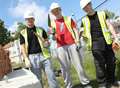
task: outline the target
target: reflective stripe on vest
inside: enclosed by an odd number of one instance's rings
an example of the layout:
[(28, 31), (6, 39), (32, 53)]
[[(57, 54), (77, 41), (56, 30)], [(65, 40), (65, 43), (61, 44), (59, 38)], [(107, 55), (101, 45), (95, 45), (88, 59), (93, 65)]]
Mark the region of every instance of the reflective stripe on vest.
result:
[[(103, 35), (107, 44), (112, 44), (112, 41), (111, 34), (106, 24), (106, 16), (104, 11), (99, 12), (96, 14), (98, 14), (98, 18), (100, 22), (101, 27), (102, 29)], [(86, 44), (88, 50), (91, 50), (92, 42), (90, 30), (91, 26), (90, 28), (90, 21), (88, 17), (89, 16), (87, 16), (82, 19), (82, 20), (84, 28), (83, 36), (85, 40)]]
[[(40, 38), (37, 37), (41, 48), (42, 50), (43, 56), (46, 58), (50, 58), (51, 55), (50, 54), (48, 49), (43, 47), (43, 43), (40, 39)], [(27, 55), (28, 53), (28, 42), (27, 33), (27, 29), (25, 29), (21, 31), (21, 35), (24, 37), (25, 41), (25, 48)], [(41, 29), (38, 27), (36, 27), (37, 34), (41, 37), (42, 37), (42, 29)]]
[[(79, 35), (75, 35), (78, 33), (74, 33), (76, 32), (72, 29), (71, 24), (71, 17), (65, 16), (64, 17), (64, 21), (67, 28), (71, 34), (72, 36), (76, 43), (77, 42), (79, 41)], [(56, 25), (55, 21), (51, 21), (51, 25), (53, 29), (53, 33), (54, 32), (56, 31)]]

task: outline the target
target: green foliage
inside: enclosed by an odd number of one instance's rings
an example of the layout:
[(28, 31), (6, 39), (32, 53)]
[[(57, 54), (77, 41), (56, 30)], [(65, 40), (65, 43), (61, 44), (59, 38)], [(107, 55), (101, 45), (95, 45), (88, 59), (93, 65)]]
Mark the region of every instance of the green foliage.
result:
[(26, 26), (24, 23), (20, 22), (18, 22), (18, 32), (19, 32), (27, 27)]
[(120, 16), (115, 16), (115, 19), (119, 18)]
[(25, 24), (21, 23), (23, 22), (19, 22), (17, 23), (18, 27), (16, 33), (15, 31), (15, 35), (14, 38), (13, 36), (11, 40), (13, 41), (19, 38), (20, 34), (20, 31), (26, 28)]
[[(93, 88), (96, 88), (97, 85), (96, 80), (96, 75), (94, 62), (91, 52), (86, 51), (85, 54), (87, 56), (84, 56), (83, 61), (84, 68), (85, 72), (90, 80), (92, 80), (92, 84)], [(74, 67), (73, 66), (72, 64), (71, 67), (71, 71), (70, 69), (72, 81), (74, 87), (72, 88), (82, 88), (80, 87), (81, 85), (81, 84), (77, 73)], [(51, 59), (52, 61), (52, 63), (54, 70), (59, 70), (60, 68), (60, 64), (57, 58), (55, 59)], [(64, 85), (64, 81), (62, 75), (61, 73), (61, 75), (57, 77), (58, 82), (60, 86), (60, 88), (65, 88)]]
[(4, 20), (3, 22), (0, 18), (0, 44), (4, 45), (5, 44), (9, 42), (10, 42), (10, 32), (6, 29), (4, 25)]
[(115, 13), (108, 10), (105, 10), (106, 13), (109, 19), (113, 19), (115, 17)]

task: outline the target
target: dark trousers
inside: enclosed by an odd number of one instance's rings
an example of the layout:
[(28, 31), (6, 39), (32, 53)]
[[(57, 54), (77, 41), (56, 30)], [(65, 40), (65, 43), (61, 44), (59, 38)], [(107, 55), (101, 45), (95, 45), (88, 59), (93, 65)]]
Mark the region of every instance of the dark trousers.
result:
[(114, 53), (112, 49), (111, 47), (111, 49), (99, 50), (92, 50), (92, 53), (94, 57), (94, 61), (96, 68), (96, 76), (99, 86), (105, 86), (109, 84), (112, 85), (115, 81), (115, 58)]

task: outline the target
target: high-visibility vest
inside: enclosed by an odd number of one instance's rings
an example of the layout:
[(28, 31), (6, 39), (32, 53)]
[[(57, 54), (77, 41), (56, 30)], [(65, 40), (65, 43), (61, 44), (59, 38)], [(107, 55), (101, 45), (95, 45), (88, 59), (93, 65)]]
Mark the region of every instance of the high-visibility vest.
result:
[[(71, 27), (71, 17), (67, 16), (62, 17), (64, 18), (64, 21), (67, 28), (71, 34), (75, 42), (75, 43), (79, 42), (79, 34), (78, 33), (75, 33), (75, 30), (73, 30), (73, 28)], [(51, 21), (51, 25), (53, 29), (53, 32), (56, 32), (56, 24), (54, 20)], [(76, 31), (78, 31), (76, 30)]]
[[(106, 21), (106, 15), (104, 11), (101, 11), (96, 14), (98, 14), (98, 18), (100, 23), (103, 35), (107, 44), (112, 44), (112, 39), (111, 34), (107, 26)], [(91, 31), (90, 27), (91, 29), (90, 25), (91, 27), (90, 21), (88, 17), (89, 16), (85, 16), (82, 20), (83, 25), (84, 29), (83, 33), (83, 37), (86, 43), (87, 49), (90, 50), (91, 50), (92, 43), (91, 34), (90, 29)]]
[[(42, 52), (43, 56), (46, 58), (50, 58), (51, 56), (48, 48), (43, 47), (43, 43), (39, 37), (37, 36), (39, 42)], [(21, 35), (24, 37), (25, 41), (25, 48), (27, 55), (28, 53), (28, 41), (27, 34), (28, 36), (27, 31), (27, 29), (25, 29), (21, 31)], [(39, 35), (42, 39), (42, 34), (43, 30), (41, 28), (37, 27), (36, 28), (37, 33), (36, 31), (37, 35)]]

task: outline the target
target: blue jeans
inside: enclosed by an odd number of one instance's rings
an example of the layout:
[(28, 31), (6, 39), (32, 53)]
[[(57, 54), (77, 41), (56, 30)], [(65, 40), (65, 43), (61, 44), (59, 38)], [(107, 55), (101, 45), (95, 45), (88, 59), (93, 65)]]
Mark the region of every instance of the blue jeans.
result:
[(59, 88), (58, 85), (58, 83), (57, 83), (55, 75), (52, 68), (51, 63), (49, 59), (45, 59), (42, 54), (38, 53), (39, 54), (30, 54), (29, 57), (30, 62), (32, 66), (32, 70), (31, 68), (32, 71), (37, 77), (40, 81), (41, 83), (41, 87), (39, 88), (43, 88), (42, 81), (42, 68), (44, 70), (47, 76), (48, 81), (49, 85), (50, 88)]

